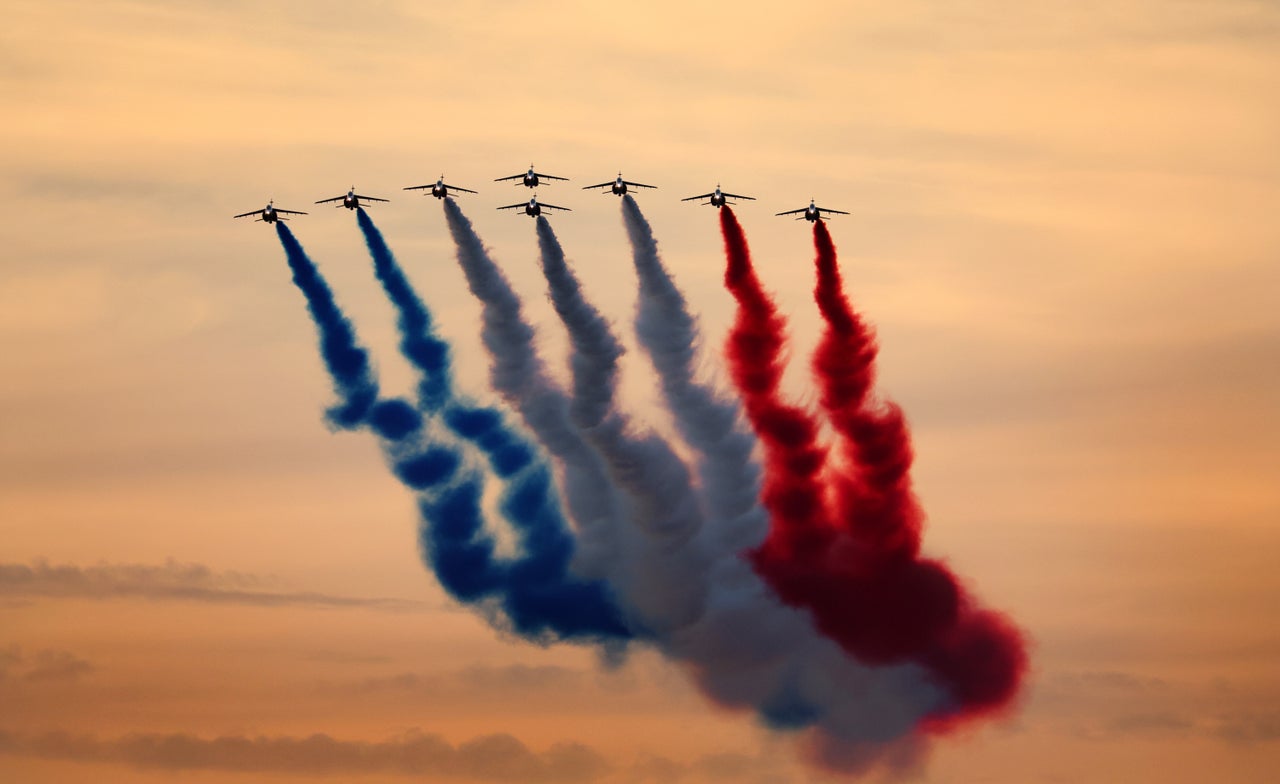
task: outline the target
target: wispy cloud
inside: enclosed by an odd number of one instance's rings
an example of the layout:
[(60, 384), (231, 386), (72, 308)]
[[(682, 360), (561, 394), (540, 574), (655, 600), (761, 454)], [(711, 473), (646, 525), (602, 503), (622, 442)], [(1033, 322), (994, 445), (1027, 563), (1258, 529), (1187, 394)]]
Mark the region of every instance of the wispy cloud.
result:
[(95, 670), (93, 665), (88, 661), (68, 651), (56, 650), (42, 650), (36, 654), (32, 667), (23, 675), (24, 681), (35, 682), (73, 681)]
[(430, 604), (414, 600), (379, 597), (356, 597), (305, 591), (271, 591), (260, 576), (236, 572), (217, 572), (202, 564), (182, 563), (170, 560), (161, 565), (142, 564), (52, 565), (40, 560), (30, 564), (0, 563), (0, 599), (64, 598), (97, 600), (116, 599), (175, 600), (274, 607), (281, 606), (305, 606), (327, 608), (353, 607), (399, 611), (432, 609)]
[(1215, 737), (1235, 743), (1249, 744), (1280, 741), (1280, 710), (1268, 711), (1238, 711), (1219, 716), (1214, 729)]
[(645, 752), (628, 763), (615, 763), (590, 746), (572, 741), (556, 743), (543, 751), (534, 751), (518, 738), (506, 733), (489, 734), (453, 745), (438, 735), (413, 731), (379, 742), (341, 740), (321, 733), (304, 737), (228, 735), (207, 739), (184, 733), (135, 734), (107, 739), (58, 731), (33, 734), (0, 730), (0, 754), (93, 764), (113, 764), (168, 771), (225, 771), (303, 775), (379, 774), (412, 776), (416, 778), (489, 782), (614, 782), (733, 781), (742, 784), (781, 784), (790, 781), (784, 763), (766, 752), (753, 755), (726, 751), (682, 762)]
[(224, 736), (206, 739), (186, 734), (136, 734), (110, 740), (59, 732), (31, 735), (0, 731), (0, 753), (75, 762), (124, 764), (144, 768), (168, 770), (211, 770), (268, 773), (321, 774), (385, 773), (470, 779), (487, 782), (586, 782), (600, 780), (612, 767), (596, 750), (576, 742), (559, 743), (542, 752), (534, 751), (509, 734), (486, 735), (454, 745), (437, 735), (414, 732), (382, 742), (339, 740), (320, 733), (305, 737), (276, 736), (272, 737)]
[(69, 651), (54, 649), (42, 649), (30, 657), (26, 656), (21, 647), (14, 645), (0, 651), (0, 682), (8, 680), (11, 675), (28, 683), (46, 683), (74, 681), (94, 671), (95, 667), (87, 660)]
[(1280, 741), (1280, 711), (1274, 710), (1274, 690), (1254, 684), (1249, 689), (1235, 689), (1222, 677), (1209, 682), (1179, 681), (1114, 670), (1057, 673), (1047, 678), (1037, 690), (1030, 713), (1031, 720), (1045, 719), (1073, 737), (1096, 741), (1118, 741), (1133, 738), (1169, 740), (1182, 737), (1211, 738), (1236, 744), (1249, 745)]
[[(454, 670), (430, 673), (408, 671), (387, 673), (360, 679), (316, 682), (317, 693), (348, 698), (364, 696), (387, 695), (397, 699), (408, 698), (438, 702), (458, 699), (502, 702), (511, 700), (550, 699), (563, 703), (577, 699), (596, 700), (603, 694), (614, 696), (625, 694), (631, 699), (656, 688), (669, 703), (675, 696), (651, 673), (642, 674), (634, 667), (624, 669), (596, 671), (552, 665), (513, 664), (502, 666), (473, 665)], [(686, 691), (682, 687), (675, 693), (686, 697)]]

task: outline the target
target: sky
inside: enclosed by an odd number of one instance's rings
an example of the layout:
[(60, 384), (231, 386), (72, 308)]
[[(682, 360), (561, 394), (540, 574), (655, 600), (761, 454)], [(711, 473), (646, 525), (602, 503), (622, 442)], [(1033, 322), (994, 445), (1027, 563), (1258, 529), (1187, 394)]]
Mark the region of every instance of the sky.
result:
[[(332, 433), (322, 416), (332, 397), (310, 321), (272, 230), (230, 216), (275, 203), (311, 213), (291, 222), (374, 355), (385, 389), (408, 393), (415, 377), (396, 351), (395, 324), (350, 213), (312, 204), (351, 188), (392, 201), (369, 210), (453, 345), (460, 389), (493, 404), (479, 320), (437, 200), (401, 189), (444, 178), (480, 192), (458, 200), (524, 300), (547, 365), (563, 381), (567, 338), (544, 294), (532, 221), (492, 208), (525, 199), (525, 189), (492, 180), (528, 167), (572, 178), (538, 193), (573, 210), (553, 223), (587, 292), (634, 350), (635, 280), (617, 199), (577, 188), (623, 175), (660, 188), (638, 196), (668, 266), (701, 320), (703, 375), (728, 388), (721, 348), (733, 316), (715, 211), (678, 200), (722, 186), (758, 198), (737, 208), (763, 279), (791, 323), (790, 396), (817, 403), (804, 361), (818, 340), (809, 227), (772, 216), (810, 200), (851, 213), (829, 221), (851, 296), (880, 336), (880, 390), (905, 408), (916, 447), (915, 487), (929, 519), (924, 548), (952, 564), (985, 603), (1010, 613), (1031, 640), (1032, 672), (1016, 711), (932, 743), (927, 759), (898, 777), (917, 782), (1271, 782), (1280, 771), (1280, 569), (1280, 222), (1280, 6), (1272, 0), (1040, 2), (585, 3), (11, 1), (0, 8), (0, 247), (0, 778), (10, 781), (194, 782), (841, 781), (804, 765), (791, 739), (704, 700), (683, 668), (643, 650), (618, 666), (579, 646), (540, 646), (500, 634), (446, 596), (418, 555), (414, 499), (392, 478), (368, 433)], [(623, 401), (638, 422), (671, 433), (652, 372), (633, 349), (623, 360)]]

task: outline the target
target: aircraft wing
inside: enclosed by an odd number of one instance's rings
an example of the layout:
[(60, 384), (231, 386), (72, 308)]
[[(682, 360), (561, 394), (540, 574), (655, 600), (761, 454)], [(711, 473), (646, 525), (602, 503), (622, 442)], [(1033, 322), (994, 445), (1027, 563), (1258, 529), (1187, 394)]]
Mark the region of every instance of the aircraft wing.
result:
[(234, 218), (238, 218), (252, 216), (261, 214), (265, 212), (265, 209), (260, 209), (255, 211), (245, 213), (233, 216)]
[(288, 210), (284, 209), (276, 208), (274, 212), (286, 214), (303, 215), (308, 214), (305, 212)]
[(380, 202), (388, 202), (389, 200), (381, 198), (371, 197), (357, 194), (357, 198), (362, 200)]
[(848, 215), (851, 213), (843, 211), (819, 207), (818, 210), (821, 213), (825, 212), (826, 213)]
[(683, 201), (688, 201), (704, 199), (709, 198), (715, 194), (709, 193), (705, 194), (681, 199)]
[(648, 185), (624, 180), (624, 184), (631, 187), (645, 188), (656, 189), (657, 186)]
[(799, 209), (777, 213), (776, 212), (775, 216), (782, 216), (802, 213), (806, 212), (807, 208)]
[(478, 192), (476, 191), (456, 186), (450, 185), (446, 185), (446, 189), (465, 192), (475, 194)]
[(404, 190), (428, 189), (433, 187), (435, 183), (417, 186), (411, 186), (403, 188)]
[(535, 172), (536, 176), (546, 179), (551, 180), (568, 181), (568, 178), (556, 176), (540, 173)]
[(317, 201), (316, 204), (319, 204), (332, 202), (341, 201), (345, 199), (345, 195), (343, 196), (335, 197)]
[(497, 178), (493, 181), (504, 181), (522, 179), (526, 176), (524, 172), (518, 174), (504, 177)]
[(550, 204), (543, 202), (539, 202), (539, 206), (544, 208), (548, 208), (566, 211), (572, 211), (571, 208), (568, 208)]
[(497, 209), (502, 210), (507, 209), (522, 208), (527, 206), (528, 202), (522, 202), (516, 204), (498, 207)]
[(722, 195), (729, 198), (734, 198), (748, 200), (755, 200), (754, 197), (747, 196), (722, 192)]
[(611, 187), (615, 184), (615, 181), (609, 181), (600, 184), (585, 186), (581, 189), (589, 189)]

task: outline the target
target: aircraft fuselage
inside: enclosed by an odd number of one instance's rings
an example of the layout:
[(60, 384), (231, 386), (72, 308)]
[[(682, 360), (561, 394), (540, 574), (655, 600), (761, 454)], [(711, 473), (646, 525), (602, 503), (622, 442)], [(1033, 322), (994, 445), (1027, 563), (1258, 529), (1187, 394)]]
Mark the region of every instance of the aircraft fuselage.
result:
[(525, 174), (522, 179), (522, 184), (527, 187), (534, 188), (540, 184), (540, 179), (537, 174), (531, 170)]
[(624, 182), (620, 177), (611, 185), (611, 191), (614, 195), (618, 195), (620, 196), (626, 194), (628, 190), (626, 182)]
[(359, 205), (359, 199), (353, 192), (349, 192), (346, 196), (343, 197), (342, 206), (348, 209), (356, 209)]
[(726, 198), (718, 187), (710, 197), (709, 203), (717, 208), (722, 207), (726, 204)]
[(438, 199), (445, 198), (448, 194), (448, 189), (441, 179), (431, 187), (431, 195)]

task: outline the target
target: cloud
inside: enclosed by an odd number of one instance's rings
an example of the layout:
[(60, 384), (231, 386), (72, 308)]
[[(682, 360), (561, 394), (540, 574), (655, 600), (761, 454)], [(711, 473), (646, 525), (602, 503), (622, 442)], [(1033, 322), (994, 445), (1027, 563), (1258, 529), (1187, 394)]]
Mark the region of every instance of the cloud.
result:
[(318, 650), (312, 652), (305, 657), (306, 661), (342, 664), (385, 664), (391, 662), (392, 658), (388, 656), (363, 653), (353, 653), (334, 650)]
[(9, 646), (8, 648), (0, 649), (0, 682), (4, 681), (8, 676), (10, 670), (18, 665), (22, 662), (22, 656), (21, 649), (17, 646)]
[(1108, 670), (1057, 673), (1046, 679), (1036, 689), (1038, 699), (1045, 703), (1059, 704), (1084, 698), (1094, 698), (1103, 700), (1120, 699), (1132, 699), (1143, 695), (1150, 696), (1169, 692), (1172, 686), (1163, 679), (1128, 672)]
[(544, 752), (535, 752), (510, 734), (492, 734), (453, 745), (437, 735), (413, 732), (383, 742), (343, 741), (320, 733), (302, 738), (286, 736), (265, 737), (227, 736), (205, 739), (186, 734), (137, 734), (106, 740), (60, 732), (30, 735), (0, 731), (0, 754), (89, 763), (110, 763), (170, 771), (193, 770), (307, 774), (348, 774), (385, 773), (467, 779), (485, 782), (588, 782), (598, 780), (611, 771), (611, 765), (593, 748), (574, 742), (557, 743)]
[(575, 692), (587, 686), (593, 676), (589, 672), (553, 665), (532, 666), (520, 664), (498, 667), (472, 666), (444, 675), (422, 675), (410, 672), (367, 678), (352, 684), (339, 686), (339, 690), (366, 693), (406, 691), (432, 693), (463, 691), (472, 696), (487, 695), (509, 696), (514, 693), (544, 692), (548, 691)]
[(177, 600), (272, 607), (281, 606), (304, 606), (328, 608), (352, 607), (402, 611), (429, 609), (430, 605), (423, 602), (403, 599), (371, 597), (354, 597), (313, 592), (282, 592), (266, 590), (261, 577), (237, 572), (216, 572), (201, 564), (185, 564), (170, 560), (161, 565), (135, 564), (101, 564), (85, 567), (73, 565), (51, 565), (41, 560), (30, 564), (0, 563), (0, 599), (65, 598), (102, 600), (107, 599), (134, 598), (150, 600)]
[(472, 665), (440, 672), (385, 671), (358, 678), (318, 680), (312, 686), (317, 695), (345, 700), (369, 700), (379, 704), (407, 700), (439, 707), (484, 705), (501, 710), (514, 702), (523, 705), (541, 704), (588, 709), (599, 708), (601, 700), (617, 700), (635, 709), (642, 704), (647, 708), (670, 707), (674, 702), (693, 699), (682, 681), (670, 682), (659, 672), (639, 672), (632, 668), (623, 670), (578, 668), (549, 665), (514, 664), (505, 666)]
[(381, 742), (341, 740), (320, 733), (305, 737), (228, 735), (207, 739), (184, 733), (134, 734), (108, 739), (59, 731), (31, 734), (0, 729), (0, 754), (71, 762), (126, 765), (162, 771), (229, 771), (265, 774), (322, 775), (384, 774), (483, 782), (620, 782), (732, 781), (741, 784), (782, 784), (790, 780), (785, 763), (764, 749), (755, 755), (723, 751), (683, 762), (643, 752), (629, 764), (616, 765), (590, 746), (571, 741), (557, 743), (542, 751), (535, 751), (510, 734), (496, 733), (453, 744), (439, 736), (414, 730)]
[(1220, 716), (1213, 732), (1216, 737), (1235, 743), (1246, 744), (1280, 741), (1280, 711), (1251, 712), (1241, 711)]
[(1178, 713), (1167, 711), (1158, 711), (1154, 712), (1134, 713), (1119, 716), (1107, 722), (1106, 729), (1109, 735), (1155, 735), (1182, 734), (1194, 729), (1197, 724), (1194, 720)]
[(36, 654), (34, 665), (24, 673), (23, 680), (30, 682), (74, 681), (96, 669), (89, 662), (67, 651), (59, 650), (42, 650)]
[(94, 666), (88, 661), (68, 651), (53, 649), (44, 649), (37, 652), (33, 658), (28, 658), (23, 652), (20, 646), (12, 645), (0, 651), (0, 683), (7, 681), (11, 675), (28, 683), (41, 683), (74, 681), (95, 670)]
[(699, 781), (718, 782), (725, 781), (737, 784), (784, 784), (794, 780), (775, 756), (763, 751), (756, 755), (727, 752), (707, 754), (689, 763), (681, 763), (663, 756), (647, 754), (640, 757), (621, 774), (619, 780), (632, 784), (661, 784), (689, 779)]
[(1240, 687), (1223, 676), (1198, 682), (1173, 680), (1120, 671), (1103, 670), (1059, 673), (1047, 677), (1036, 693), (1032, 716), (1055, 723), (1062, 730), (1078, 738), (1099, 741), (1115, 741), (1135, 738), (1170, 740), (1185, 737), (1207, 738), (1245, 746), (1280, 741), (1280, 712), (1273, 707), (1277, 698), (1273, 683), (1252, 681)]

